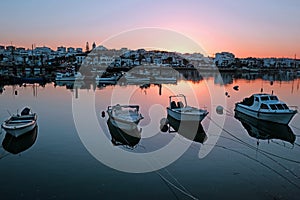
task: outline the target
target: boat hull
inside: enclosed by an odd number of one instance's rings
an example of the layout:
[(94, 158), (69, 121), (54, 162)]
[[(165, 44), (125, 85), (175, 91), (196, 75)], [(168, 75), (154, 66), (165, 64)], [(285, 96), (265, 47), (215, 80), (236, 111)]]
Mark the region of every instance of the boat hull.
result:
[(77, 77), (79, 78), (71, 77), (64, 77), (62, 78), (55, 78), (55, 81), (83, 81), (84, 79), (84, 77)]
[(110, 117), (110, 120), (112, 124), (113, 125), (118, 128), (122, 130), (128, 132), (126, 131), (131, 131), (135, 129), (137, 129), (137, 123), (139, 122), (132, 122), (120, 120), (118, 118)]
[(240, 104), (236, 104), (235, 110), (244, 114), (252, 117), (258, 119), (271, 122), (282, 124), (288, 124), (296, 113), (296, 111), (286, 112), (262, 112), (255, 110), (250, 109)]
[[(18, 137), (28, 132), (33, 130), (36, 126), (37, 124), (37, 116), (34, 112), (34, 114), (27, 115), (23, 115), (19, 116), (20, 115), (14, 115), (9, 118), (9, 119), (2, 123), (1, 127), (8, 133), (15, 137)], [(24, 112), (24, 111), (25, 110), (21, 111)]]
[(6, 132), (15, 137), (18, 137), (28, 132), (33, 130), (36, 126), (37, 125), (36, 121), (26, 126), (20, 128), (12, 126), (8, 126), (2, 125), (2, 127)]
[(195, 113), (183, 113), (175, 110), (168, 107), (167, 110), (167, 114), (173, 118), (180, 121), (196, 121), (200, 122), (205, 118), (208, 113), (208, 112), (201, 114), (200, 115)]
[(95, 81), (96, 79), (96, 82), (115, 82), (119, 79), (116, 77), (96, 77)]

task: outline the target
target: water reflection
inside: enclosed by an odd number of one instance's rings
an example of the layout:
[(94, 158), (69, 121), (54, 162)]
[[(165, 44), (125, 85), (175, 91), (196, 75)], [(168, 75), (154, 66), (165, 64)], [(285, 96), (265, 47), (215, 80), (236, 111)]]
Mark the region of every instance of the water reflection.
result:
[(37, 125), (34, 129), (22, 135), (17, 138), (8, 133), (7, 132), (2, 142), (2, 145), (5, 150), (10, 153), (14, 154), (18, 154), (30, 148), (35, 142), (37, 138), (38, 129)]
[(111, 141), (113, 145), (118, 146), (125, 146), (133, 148), (140, 142), (141, 138), (141, 128), (140, 130), (136, 127), (133, 129), (129, 131), (126, 131), (126, 132), (118, 127), (113, 125), (110, 118), (107, 121), (108, 129), (109, 127), (109, 132), (111, 136)]
[(250, 136), (260, 140), (268, 140), (277, 139), (288, 142), (292, 144), (294, 144), (296, 137), (291, 128), (287, 125), (280, 124), (269, 122), (258, 120), (256, 119), (239, 112), (235, 112), (235, 118), (239, 120), (247, 131)]
[(167, 117), (169, 125), (169, 132), (176, 132), (186, 138), (192, 141), (198, 142), (199, 143), (203, 143), (207, 140), (207, 136), (205, 132), (201, 123), (196, 121), (181, 121), (177, 120), (172, 117), (168, 115)]
[[(143, 133), (138, 129), (134, 131), (138, 137), (128, 137), (127, 134), (112, 126), (106, 119), (99, 122), (104, 130), (97, 130), (96, 134), (106, 134), (113, 144), (108, 140), (109, 144), (115, 150), (135, 147), (134, 152), (139, 153), (151, 153), (163, 148), (173, 140), (174, 136), (180, 136), (178, 143), (191, 143), (183, 136), (203, 143), (204, 145), (194, 142), (181, 158), (171, 165), (165, 168), (171, 171), (173, 176), (182, 181), (184, 185), (188, 185), (193, 193), (199, 196), (211, 197), (213, 199), (220, 199), (224, 193), (216, 194), (215, 190), (227, 192), (238, 185), (246, 185), (239, 188), (239, 195), (248, 197), (252, 199), (259, 198), (255, 194), (262, 194), (266, 191), (270, 191), (267, 195), (274, 191), (288, 199), (295, 199), (299, 191), (295, 186), (299, 186), (299, 147), (294, 139), (300, 132), (293, 126), (299, 127), (299, 114), (295, 118), (290, 125), (294, 133), (283, 131), (277, 132), (277, 128), (267, 128), (260, 125), (256, 126), (262, 136), (261, 128), (272, 130), (268, 134), (274, 138), (273, 132), (277, 134), (288, 132), (285, 140), (274, 140), (286, 144), (294, 143), (293, 150), (280, 148), (276, 145), (264, 145), (267, 141), (258, 148), (251, 142), (258, 140), (249, 136), (246, 132), (242, 135), (227, 135), (225, 129), (238, 134), (246, 122), (243, 125), (232, 118), (229, 111), (233, 110), (234, 103), (258, 90), (262, 87), (268, 92), (272, 90), (289, 104), (299, 106), (299, 91), (297, 85), (300, 79), (295, 81), (294, 93), (290, 93), (294, 82), (280, 84), (275, 80), (272, 86), (267, 82), (260, 79), (253, 81), (233, 78), (234, 82), (225, 86), (225, 90), (232, 96), (227, 101), (223, 115), (227, 115), (222, 135), (218, 136), (218, 142), (214, 146), (209, 140), (217, 138), (216, 133), (206, 128), (215, 126), (209, 118), (202, 122), (206, 133), (201, 132), (195, 137), (188, 137), (191, 128), (187, 126), (179, 127), (180, 122), (170, 120), (171, 129), (179, 131), (171, 134), (159, 132), (159, 122), (154, 124), (153, 133), (147, 135), (147, 125), (151, 123), (151, 119), (159, 119), (166, 116), (165, 108), (168, 104), (168, 96), (172, 94), (172, 90), (189, 93), (185, 95), (192, 96), (186, 86), (190, 85), (197, 96), (197, 100), (194, 105), (204, 104), (211, 113), (215, 111), (218, 104), (212, 106), (209, 91), (205, 89), (205, 82), (212, 85), (212, 92), (216, 94), (220, 85), (215, 80), (212, 72), (206, 74), (202, 72), (205, 81), (194, 82), (190, 81), (178, 81), (177, 85), (150, 85), (121, 87), (121, 85), (109, 86), (103, 83), (101, 91), (96, 85), (96, 90), (86, 89), (96, 84), (93, 79), (90, 84), (85, 80), (79, 91), (79, 98), (87, 99), (95, 93), (95, 108), (97, 113), (105, 109), (111, 102), (112, 96), (117, 101), (119, 97), (129, 91), (135, 91), (128, 103), (138, 103), (146, 119), (142, 121)], [(5, 89), (0, 97), (1, 107), (0, 113), (3, 121), (7, 114), (5, 109), (12, 110), (25, 104), (34, 108), (40, 115), (40, 124), (43, 128), (43, 139), (39, 138), (38, 144), (44, 151), (40, 151), (33, 146), (26, 152), (27, 158), (19, 159), (19, 156), (12, 156), (1, 163), (0, 170), (4, 171), (8, 169), (18, 172), (18, 176), (13, 175), (14, 179), (7, 173), (2, 173), (3, 191), (8, 191), (16, 187), (15, 183), (22, 183), (22, 180), (32, 180), (32, 183), (41, 183), (39, 190), (49, 194), (76, 198), (81, 194), (83, 198), (89, 193), (89, 198), (94, 198), (98, 195), (92, 193), (88, 188), (97, 192), (99, 184), (103, 186), (101, 195), (114, 194), (115, 188), (110, 185), (120, 187), (120, 180), (126, 180), (128, 187), (140, 181), (140, 188), (156, 186), (155, 190), (159, 192), (165, 192), (158, 178), (149, 173), (137, 176), (126, 173), (120, 173), (100, 164), (83, 148), (75, 129), (72, 113), (72, 104), (70, 90), (64, 87), (53, 87), (53, 84), (47, 84), (45, 88), (38, 86), (39, 98), (33, 98), (31, 87), (8, 86), (1, 81), (0, 85)], [(28, 184), (22, 185), (15, 193), (11, 193), (11, 199), (21, 197), (17, 195), (26, 191), (28, 195), (35, 194), (37, 189)], [(214, 151), (203, 159), (195, 159), (195, 153), (205, 152), (209, 148)], [(28, 177), (27, 169), (37, 164), (39, 168), (34, 177)], [(81, 192), (76, 188), (83, 180), (89, 180)], [(226, 79), (223, 83), (230, 82), (234, 74), (221, 75)], [(52, 175), (49, 181), (45, 175), (48, 170)], [(239, 92), (233, 89), (234, 85), (239, 85)], [(81, 173), (77, 172), (87, 168), (91, 169)], [(215, 182), (220, 182), (217, 186), (212, 188)], [(115, 199), (120, 199), (123, 195), (117, 195)], [(193, 79), (193, 76), (189, 74), (187, 79)], [(172, 155), (175, 151), (169, 151), (168, 155)], [(60, 185), (68, 185), (67, 190)], [(57, 179), (62, 183), (57, 186)], [(46, 163), (57, 163), (50, 166)], [(145, 95), (143, 90), (147, 90), (147, 96)], [(75, 181), (68, 177), (76, 177)], [(220, 98), (225, 93), (219, 93)], [(142, 194), (138, 193), (139, 197), (143, 198)], [(19, 95), (14, 95), (17, 90)], [(6, 151), (2, 153), (12, 154)], [(170, 198), (167, 194), (164, 198)], [(220, 131), (217, 126), (215, 130)], [(75, 88), (71, 91), (75, 93)]]
[(84, 81), (56, 81), (55, 84), (55, 86), (61, 86), (59, 87), (65, 86), (67, 90), (68, 89), (75, 89), (79, 88), (78, 89), (82, 88), (85, 84)]

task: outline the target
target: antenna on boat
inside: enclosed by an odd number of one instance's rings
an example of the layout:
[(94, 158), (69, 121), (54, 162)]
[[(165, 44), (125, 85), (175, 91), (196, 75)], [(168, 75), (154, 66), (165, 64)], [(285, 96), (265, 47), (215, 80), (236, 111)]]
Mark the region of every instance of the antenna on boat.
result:
[(10, 116), (12, 116), (10, 112), (9, 111), (8, 109), (7, 112), (8, 112)]

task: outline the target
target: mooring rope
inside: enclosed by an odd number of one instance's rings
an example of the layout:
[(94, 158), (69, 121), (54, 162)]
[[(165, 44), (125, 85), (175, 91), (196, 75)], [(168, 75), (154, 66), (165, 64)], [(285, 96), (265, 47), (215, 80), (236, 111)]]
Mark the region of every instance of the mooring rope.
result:
[(197, 200), (199, 199), (195, 197), (191, 194), (190, 194), (187, 192), (178, 187), (163, 176), (158, 172), (156, 172), (162, 180), (163, 180), (167, 183), (171, 185), (171, 186), (179, 191), (183, 194), (187, 196), (188, 197), (190, 197), (192, 199)]

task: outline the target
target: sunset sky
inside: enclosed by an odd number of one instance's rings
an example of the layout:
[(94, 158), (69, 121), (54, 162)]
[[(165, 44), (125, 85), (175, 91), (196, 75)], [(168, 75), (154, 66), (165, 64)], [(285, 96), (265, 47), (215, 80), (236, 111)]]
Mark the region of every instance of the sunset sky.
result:
[[(55, 50), (57, 46), (85, 47), (87, 41), (91, 44), (95, 41), (99, 45), (110, 38), (132, 30), (152, 27), (169, 30), (185, 36), (194, 41), (204, 49), (209, 56), (217, 52), (226, 51), (232, 52), (238, 57), (292, 57), (296, 54), (300, 58), (300, 0), (184, 0), (108, 0), (59, 0), (10, 0), (0, 2), (0, 25), (1, 29), (0, 40), (0, 45), (12, 45), (30, 48), (32, 44), (39, 46), (48, 46)], [(121, 48), (125, 44), (130, 48), (136, 48), (145, 38), (140, 36), (129, 37), (125, 43), (110, 41), (108, 48)], [(179, 48), (180, 44), (172, 47), (174, 51), (189, 51), (189, 49)], [(160, 40), (161, 46), (165, 45), (164, 40)]]

